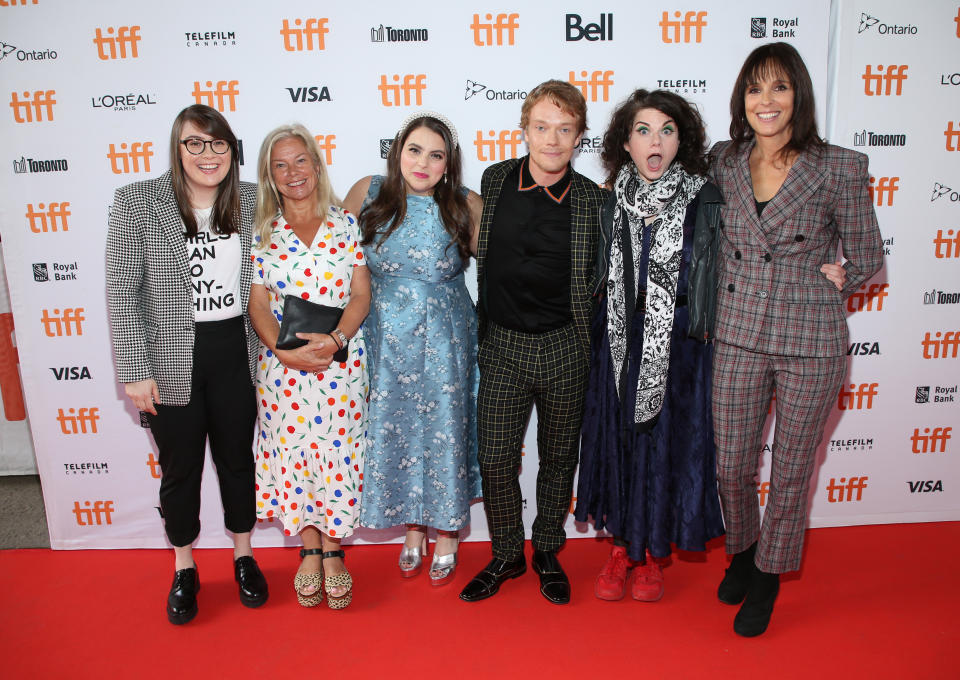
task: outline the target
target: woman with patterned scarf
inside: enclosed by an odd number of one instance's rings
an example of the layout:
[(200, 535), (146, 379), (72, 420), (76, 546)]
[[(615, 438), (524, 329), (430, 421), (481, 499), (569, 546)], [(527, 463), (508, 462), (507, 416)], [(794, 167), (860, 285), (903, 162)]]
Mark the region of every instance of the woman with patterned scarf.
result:
[(613, 193), (603, 209), (595, 294), (599, 303), (592, 327), (591, 367), (582, 433), (581, 458), (575, 516), (613, 534), (613, 548), (596, 581), (595, 595), (602, 600), (620, 600), (626, 591), (628, 573), (632, 568), (631, 593), (635, 600), (656, 601), (663, 596), (662, 564), (674, 543), (680, 550), (703, 551), (707, 541), (723, 533), (715, 474), (715, 455), (711, 408), (712, 321), (700, 309), (711, 307), (716, 294), (710, 259), (701, 252), (719, 228), (719, 191), (706, 181), (705, 134), (701, 117), (687, 101), (672, 92), (638, 90), (616, 108), (604, 137), (602, 158)]

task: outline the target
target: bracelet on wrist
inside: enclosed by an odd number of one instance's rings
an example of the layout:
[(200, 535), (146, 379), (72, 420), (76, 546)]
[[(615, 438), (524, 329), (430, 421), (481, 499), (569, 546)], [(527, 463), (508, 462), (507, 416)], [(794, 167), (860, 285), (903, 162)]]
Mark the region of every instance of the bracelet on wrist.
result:
[(336, 335), (336, 331), (334, 331), (328, 334), (328, 335), (334, 342), (338, 349), (342, 349), (343, 346), (340, 341), (337, 337)]

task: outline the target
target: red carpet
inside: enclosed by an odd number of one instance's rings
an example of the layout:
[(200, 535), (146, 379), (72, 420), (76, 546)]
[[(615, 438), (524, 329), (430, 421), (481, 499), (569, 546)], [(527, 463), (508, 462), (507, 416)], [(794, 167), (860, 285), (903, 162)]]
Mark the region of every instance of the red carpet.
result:
[(197, 550), (201, 583), (199, 616), (184, 627), (167, 624), (163, 602), (172, 577), (172, 554), (159, 551), (74, 551), (18, 550), (0, 552), (0, 577), (5, 586), (0, 641), (0, 675), (4, 678), (341, 678), (531, 678), (535, 680), (578, 678), (960, 678), (960, 589), (957, 584), (960, 555), (960, 522), (823, 529), (808, 531), (807, 559), (799, 577), (785, 578), (769, 630), (757, 639), (742, 639), (731, 631), (736, 608), (718, 603), (714, 593), (726, 563), (721, 541), (713, 542), (707, 556), (681, 554), (665, 570), (667, 595), (658, 603), (602, 602), (593, 597), (593, 580), (609, 550), (609, 543), (590, 539), (570, 540), (560, 556), (573, 584), (573, 602), (565, 607), (548, 604), (539, 594), (534, 572), (509, 582), (491, 600), (467, 605), (456, 598), (461, 587), (489, 560), (489, 543), (464, 544), (455, 582), (440, 588), (430, 587), (426, 572), (406, 582), (395, 569), (398, 545), (347, 548), (347, 561), (356, 583), (354, 603), (343, 612), (298, 607), (291, 584), (298, 557), (293, 549), (260, 549), (256, 555), (271, 585), (271, 600), (257, 611), (239, 605), (228, 550)]

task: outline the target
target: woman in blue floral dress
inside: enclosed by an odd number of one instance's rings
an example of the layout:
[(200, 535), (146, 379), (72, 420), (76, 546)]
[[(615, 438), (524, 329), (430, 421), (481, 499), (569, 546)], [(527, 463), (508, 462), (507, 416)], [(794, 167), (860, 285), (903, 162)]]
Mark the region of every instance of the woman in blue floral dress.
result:
[(478, 195), (460, 186), (461, 162), (456, 130), (445, 117), (428, 111), (412, 115), (402, 124), (387, 159), (387, 175), (363, 178), (352, 188), (343, 205), (359, 214), (365, 255), (371, 276), (371, 309), (365, 328), (370, 378), (369, 426), (361, 524), (378, 529), (407, 524), (407, 532), (399, 563), (402, 576), (419, 574), (427, 546), (427, 527), (437, 528), (438, 537), (430, 572), (431, 584), (448, 583), (455, 569), (459, 530), (469, 525), (471, 499), (480, 497), (480, 478), (477, 464), (476, 395), (478, 381), (475, 310), (463, 279), (482, 202)]

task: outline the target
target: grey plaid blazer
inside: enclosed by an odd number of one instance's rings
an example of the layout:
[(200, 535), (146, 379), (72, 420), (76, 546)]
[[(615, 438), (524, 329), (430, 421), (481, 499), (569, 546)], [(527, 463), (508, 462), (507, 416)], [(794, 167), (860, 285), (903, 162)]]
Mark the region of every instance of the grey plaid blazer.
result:
[[(591, 286), (598, 239), (600, 232), (600, 211), (608, 193), (588, 178), (573, 171), (570, 196), (571, 230), (571, 275), (570, 286), (571, 312), (579, 340), (585, 352), (589, 350), (590, 322), (592, 309), (591, 298), (593, 290)], [(478, 327), (480, 342), (485, 338), (487, 327), (484, 280), (486, 252), (497, 202), (506, 177), (520, 164), (523, 158), (505, 160), (484, 170), (481, 182), (483, 207), (478, 240), (477, 263), (478, 289)]]
[[(849, 336), (842, 302), (882, 267), (882, 241), (868, 187), (868, 160), (866, 155), (833, 145), (812, 148), (798, 155), (781, 188), (758, 218), (749, 170), (751, 144), (732, 157), (724, 157), (731, 141), (717, 143), (711, 151), (711, 176), (725, 198), (718, 262), (717, 340), (756, 352), (785, 356), (826, 357), (846, 354)], [(841, 292), (818, 270), (822, 264), (835, 261), (838, 241), (842, 246), (847, 277)]]
[[(133, 183), (117, 189), (111, 211), (106, 249), (106, 279), (115, 364), (118, 381), (126, 383), (153, 378), (158, 385), (161, 403), (168, 405), (186, 405), (190, 399), (195, 330), (194, 305), (183, 225), (173, 193), (171, 173), (167, 172), (157, 178)], [(250, 252), (256, 192), (256, 184), (240, 182), (241, 221), (241, 261), (240, 294), (245, 326), (251, 381), (255, 380), (255, 371), (259, 342), (247, 312), (252, 275)]]

